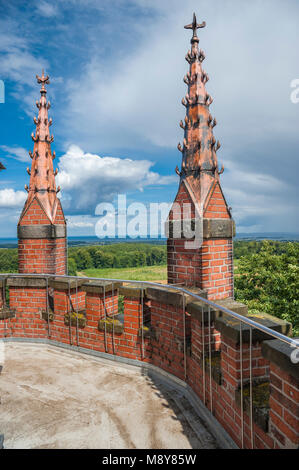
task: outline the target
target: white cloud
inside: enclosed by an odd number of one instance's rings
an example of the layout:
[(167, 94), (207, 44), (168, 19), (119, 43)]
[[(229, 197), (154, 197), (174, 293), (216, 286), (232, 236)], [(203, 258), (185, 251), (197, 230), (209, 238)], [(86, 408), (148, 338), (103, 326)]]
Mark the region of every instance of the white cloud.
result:
[(0, 50), (2, 57), (0, 64), (0, 74), (2, 79), (9, 79), (14, 81), (23, 89), (24, 85), (32, 86), (35, 73), (39, 72), (43, 66), (48, 66), (48, 61), (34, 55), (33, 50), (27, 37), (19, 35), (17, 32), (20, 28), (18, 22), (6, 19), (5, 20), (1, 19), (0, 24)]
[(36, 54), (34, 45), (30, 35), (25, 34), (23, 30), (26, 30), (26, 24), (28, 24), (28, 28), (32, 26), (32, 21), (27, 23), (25, 16), (23, 21), (18, 23), (17, 14), (14, 20), (8, 18), (0, 19), (0, 52), (1, 56), (0, 67), (0, 76), (3, 81), (10, 80), (14, 82), (14, 87), (6, 87), (6, 93), (16, 98), (28, 115), (33, 116), (33, 105), (37, 97), (37, 92), (35, 84), (35, 77), (36, 73), (40, 73), (42, 68), (49, 69), (49, 61), (41, 56), (39, 52)]
[(0, 208), (10, 208), (21, 207), (25, 202), (27, 196), (25, 192), (23, 191), (16, 191), (13, 189), (10, 188), (6, 189), (0, 190)]
[(66, 154), (61, 157), (58, 164), (59, 170), (57, 178), (57, 183), (62, 187), (62, 201), (66, 213), (92, 213), (99, 202), (106, 201), (111, 201), (116, 194), (138, 191), (142, 191), (146, 187), (152, 185), (164, 185), (178, 180), (175, 176), (162, 176), (150, 170), (154, 163), (147, 160), (133, 160), (128, 158), (104, 157), (94, 154), (86, 153), (80, 148), (73, 145), (68, 150)]
[[(87, 146), (93, 150), (98, 150), (99, 142), (102, 148), (139, 147), (147, 143), (163, 147), (175, 147), (182, 133), (177, 126), (185, 111), (179, 102), (187, 91), (182, 79), (189, 66), (183, 58), (190, 45), (190, 34), (183, 29), (183, 25), (191, 20), (191, 13), (198, 3), (193, 0), (184, 2), (173, 0), (160, 2), (135, 0), (140, 5), (155, 8), (158, 14), (154, 21), (146, 24), (134, 48), (129, 48), (127, 54), (118, 58), (117, 53), (108, 58), (104, 54), (98, 55), (93, 48), (90, 52), (90, 57), (80, 76), (68, 82), (69, 104), (67, 111), (72, 126), (65, 130), (77, 138), (76, 143)], [(223, 1), (202, 1), (199, 20), (206, 19), (207, 27), (200, 31), (201, 47), (205, 50), (207, 58), (203, 65), (212, 78), (206, 87), (215, 99), (210, 111), (217, 116), (219, 127), (215, 131), (222, 141), (236, 150), (244, 149), (244, 144), (259, 140), (276, 132), (296, 136), (298, 120), (296, 107), (290, 102), (290, 80), (297, 75), (295, 42), (297, 26), (295, 16), (282, 4), (266, 0), (262, 3), (254, 1), (236, 8), (236, 2), (228, 1), (225, 6)]]
[(296, 190), (292, 185), (284, 182), (273, 176), (248, 170), (244, 171), (238, 163), (229, 161), (227, 167), (228, 171), (223, 174), (222, 181), (223, 190), (229, 205), (232, 207), (232, 214), (237, 224), (237, 231), (284, 231), (295, 232), (299, 229), (296, 215), (297, 211), (296, 198), (291, 197), (292, 193)]
[(1, 149), (9, 155), (9, 157), (11, 157), (19, 161), (23, 162), (30, 163), (30, 159), (28, 155), (28, 151), (22, 147), (12, 146), (12, 147), (4, 145), (1, 145), (0, 148)]
[(47, 2), (42, 0), (39, 0), (36, 5), (37, 9), (37, 13), (40, 14), (45, 17), (50, 18), (55, 16), (58, 14), (58, 10), (57, 5), (55, 5), (52, 3)]
[[(91, 222), (81, 221), (75, 221), (71, 219), (68, 216), (67, 224), (68, 228), (93, 228), (95, 224)], [(82, 217), (81, 215), (80, 218)]]

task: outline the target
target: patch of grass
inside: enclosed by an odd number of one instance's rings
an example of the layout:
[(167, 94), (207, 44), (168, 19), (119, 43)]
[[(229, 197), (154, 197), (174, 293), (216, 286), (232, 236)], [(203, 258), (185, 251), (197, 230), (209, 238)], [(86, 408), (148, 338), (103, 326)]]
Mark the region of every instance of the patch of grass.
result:
[(125, 268), (113, 268), (95, 269), (95, 268), (84, 270), (83, 274), (88, 277), (93, 277), (106, 278), (119, 279), (145, 281), (165, 281), (167, 278), (167, 265), (156, 265), (154, 266), (148, 266)]

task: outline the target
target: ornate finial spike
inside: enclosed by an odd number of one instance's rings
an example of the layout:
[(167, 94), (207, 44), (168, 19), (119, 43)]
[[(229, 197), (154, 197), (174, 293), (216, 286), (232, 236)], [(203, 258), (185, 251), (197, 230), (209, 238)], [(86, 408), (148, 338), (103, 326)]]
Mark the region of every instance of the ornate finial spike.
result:
[(191, 42), (195, 40), (197, 43), (198, 41), (197, 33), (196, 32), (198, 28), (203, 28), (206, 26), (206, 22), (204, 21), (200, 24), (197, 23), (197, 21), (195, 13), (193, 13), (193, 22), (190, 24), (183, 27), (186, 29), (192, 29), (193, 31), (193, 35), (191, 41)]
[(50, 83), (48, 74), (46, 77), (44, 74), (44, 69), (42, 69), (42, 75), (40, 78), (37, 74), (36, 77), (37, 81), (40, 85), (41, 83), (41, 88), (40, 92), (42, 93), (46, 93), (46, 90), (45, 85)]
[(178, 166), (176, 166), (175, 171), (178, 176), (182, 175), (181, 174), (179, 170)]

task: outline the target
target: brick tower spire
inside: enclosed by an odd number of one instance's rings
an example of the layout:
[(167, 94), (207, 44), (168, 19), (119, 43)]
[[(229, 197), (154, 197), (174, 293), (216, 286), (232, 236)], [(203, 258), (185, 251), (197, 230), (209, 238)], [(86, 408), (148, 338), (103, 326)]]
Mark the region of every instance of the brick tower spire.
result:
[[(199, 48), (199, 39), (197, 35), (197, 29), (206, 27), (206, 22), (198, 24), (194, 13), (192, 23), (186, 26), (185, 29), (192, 29), (191, 48), (185, 58), (189, 65), (189, 70), (183, 79), (188, 87), (187, 95), (182, 99), (182, 103), (186, 110), (185, 120), (180, 122), (180, 127), (184, 129), (184, 136), (183, 145), (178, 144), (178, 148), (182, 155), (182, 161), (181, 172), (177, 166), (176, 171), (180, 178), (179, 188), (175, 201), (179, 206), (180, 218), (186, 218), (183, 214), (183, 205), (189, 204), (191, 208), (189, 218), (201, 220), (203, 241), (200, 248), (188, 248), (182, 232), (179, 238), (173, 236), (171, 231), (168, 240), (168, 282), (182, 284), (206, 289), (209, 298), (219, 299), (233, 296), (232, 241), (234, 226), (230, 211), (226, 202), (221, 188), (219, 175), (223, 172), (224, 168), (218, 169), (217, 153), (221, 144), (215, 139), (213, 130), (217, 122), (212, 116), (209, 108), (213, 100), (206, 90), (206, 84), (209, 78), (202, 66), (205, 56), (204, 52)], [(178, 218), (177, 208), (173, 207), (168, 219), (174, 221)]]
[(57, 168), (54, 173), (53, 161), (56, 153), (51, 151), (51, 144), (54, 139), (49, 130), (53, 120), (48, 118), (48, 112), (50, 105), (46, 97), (47, 91), (45, 85), (50, 83), (49, 76), (45, 76), (43, 70), (41, 77), (36, 76), (38, 83), (42, 85), (40, 91), (41, 95), (40, 100), (35, 103), (38, 109), (38, 117), (33, 119), (37, 129), (31, 136), (34, 143), (33, 152), (29, 152), (32, 162), (31, 170), (27, 168), (30, 179), (29, 187), (25, 185), (28, 196), (21, 214), (18, 226), (19, 250), (19, 273), (35, 273), (66, 274), (66, 224), (60, 201), (57, 196), (60, 188), (56, 188), (55, 177), (57, 173)]

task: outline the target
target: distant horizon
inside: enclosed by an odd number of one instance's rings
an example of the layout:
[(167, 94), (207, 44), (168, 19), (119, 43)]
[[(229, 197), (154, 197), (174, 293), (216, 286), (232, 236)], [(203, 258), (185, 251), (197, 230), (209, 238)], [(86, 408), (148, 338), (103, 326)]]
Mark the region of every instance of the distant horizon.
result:
[[(299, 241), (299, 232), (241, 232), (236, 234), (235, 239), (264, 239), (262, 238), (272, 239), (275, 241)], [(113, 238), (98, 238), (97, 236), (87, 235), (81, 235), (76, 236), (69, 236), (67, 240), (76, 241), (92, 241), (90, 240), (97, 241), (100, 243), (119, 242), (123, 241), (128, 242), (140, 242), (144, 241), (146, 242), (165, 241), (168, 239), (163, 236), (155, 237), (157, 238), (144, 237), (130, 238), (132, 237), (120, 238), (117, 237)], [(19, 239), (16, 237), (0, 237), (0, 246), (5, 243), (11, 243), (15, 244)]]

